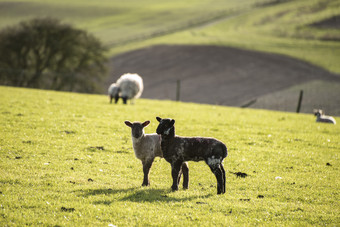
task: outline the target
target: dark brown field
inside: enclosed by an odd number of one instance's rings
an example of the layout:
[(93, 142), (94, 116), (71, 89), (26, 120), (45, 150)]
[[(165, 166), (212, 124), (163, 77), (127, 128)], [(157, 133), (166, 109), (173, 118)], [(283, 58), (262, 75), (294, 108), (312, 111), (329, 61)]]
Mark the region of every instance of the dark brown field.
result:
[(111, 76), (105, 83), (105, 89), (121, 75), (128, 72), (137, 73), (143, 77), (144, 83), (144, 90), (142, 98), (175, 100), (177, 81), (180, 80), (180, 101), (233, 106), (248, 106), (254, 108), (259, 108), (289, 111), (295, 111), (300, 90), (304, 89), (304, 95), (301, 112), (312, 113), (314, 108), (322, 108), (329, 114), (340, 115), (340, 76), (305, 62), (280, 55), (238, 49), (229, 47), (207, 46), (176, 46), (160, 45), (121, 54), (110, 60)]

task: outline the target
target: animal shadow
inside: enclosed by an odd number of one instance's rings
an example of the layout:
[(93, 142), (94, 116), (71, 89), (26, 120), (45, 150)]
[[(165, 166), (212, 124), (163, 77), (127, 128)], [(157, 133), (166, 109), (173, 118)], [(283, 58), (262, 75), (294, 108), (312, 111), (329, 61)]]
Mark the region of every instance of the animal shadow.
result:
[(171, 195), (173, 192), (169, 189), (159, 189), (145, 188), (135, 187), (137, 188), (115, 189), (100, 189), (88, 190), (82, 195), (85, 197), (100, 195), (112, 195), (115, 197), (106, 197), (109, 199), (102, 201), (95, 201), (94, 204), (102, 204), (109, 205), (116, 201), (121, 201), (142, 202), (180, 202), (194, 200), (198, 198), (207, 198), (213, 195), (209, 194), (200, 196), (191, 196), (183, 198), (176, 198)]

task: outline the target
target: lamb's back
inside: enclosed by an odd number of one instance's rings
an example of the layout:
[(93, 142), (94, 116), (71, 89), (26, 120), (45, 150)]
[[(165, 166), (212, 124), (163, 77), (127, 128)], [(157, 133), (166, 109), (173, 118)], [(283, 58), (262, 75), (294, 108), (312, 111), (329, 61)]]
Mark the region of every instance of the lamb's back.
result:
[(227, 149), (224, 143), (214, 138), (208, 137), (187, 137), (175, 136), (172, 141), (169, 145), (169, 150), (173, 151), (183, 157), (184, 160), (194, 160), (196, 161), (203, 160), (207, 157), (210, 157), (214, 155), (219, 156), (225, 158), (227, 155)]
[(336, 122), (334, 118), (330, 116), (327, 116), (323, 115), (319, 117), (319, 119), (318, 117), (316, 121), (319, 122), (323, 122), (336, 124)]

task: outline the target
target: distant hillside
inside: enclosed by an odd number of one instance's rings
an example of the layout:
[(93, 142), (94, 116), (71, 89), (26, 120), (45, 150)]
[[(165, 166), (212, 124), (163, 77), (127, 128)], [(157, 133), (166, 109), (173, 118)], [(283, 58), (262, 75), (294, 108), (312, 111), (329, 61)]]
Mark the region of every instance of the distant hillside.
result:
[[(340, 115), (340, 103), (338, 99), (329, 97), (340, 97), (340, 76), (329, 72), (305, 62), (280, 55), (249, 51), (226, 47), (208, 46), (174, 46), (160, 45), (121, 54), (111, 59), (110, 67), (112, 71), (110, 78), (105, 82), (104, 90), (122, 74), (127, 72), (138, 73), (143, 77), (145, 89), (142, 97), (153, 99), (166, 99), (175, 100), (177, 80), (180, 80), (180, 101), (234, 106), (243, 106), (263, 96), (269, 97), (273, 94), (291, 87), (305, 84), (315, 80), (329, 82), (319, 84), (313, 88), (313, 94), (306, 96), (304, 101), (309, 100), (307, 105), (303, 105), (303, 112), (311, 113), (314, 108), (325, 108), (328, 113)], [(289, 93), (279, 99), (270, 99), (260, 105), (256, 104), (254, 106), (259, 108), (295, 111), (300, 90)], [(288, 98), (288, 94), (293, 97)]]

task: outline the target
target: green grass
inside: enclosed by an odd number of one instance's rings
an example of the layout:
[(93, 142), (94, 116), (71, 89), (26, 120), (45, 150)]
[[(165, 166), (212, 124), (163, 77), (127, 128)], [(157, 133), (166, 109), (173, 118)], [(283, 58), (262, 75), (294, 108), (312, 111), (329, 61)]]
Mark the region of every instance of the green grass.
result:
[(8, 1), (0, 0), (0, 28), (34, 17), (52, 16), (59, 18), (80, 28), (88, 30), (110, 47), (110, 55), (115, 55), (123, 52), (158, 44), (183, 44), (231, 46), (286, 55), (306, 61), (324, 68), (332, 72), (340, 74), (340, 33), (339, 29), (328, 29), (311, 27), (310, 24), (338, 15), (340, 10), (340, 0), (305, 0), (283, 1), (279, 4), (263, 5), (269, 0), (231, 0), (223, 1), (219, 0), (161, 1), (152, 0), (140, 1), (135, 0), (123, 1), (99, 1), (94, 2), (90, 0), (64, 1), (20, 0)]
[[(340, 224), (339, 177), (340, 126), (317, 123), (312, 115), (244, 109), (176, 102), (140, 99), (133, 105), (110, 105), (105, 95), (90, 95), (6, 87), (0, 87), (0, 216), (1, 226), (43, 225), (48, 226), (107, 226), (111, 225), (122, 226), (227, 226), (252, 226), (257, 225), (304, 226), (327, 225), (336, 226)], [(204, 163), (190, 162), (190, 188), (171, 193), (170, 165), (163, 159), (156, 159), (150, 173), (151, 187), (141, 187), (142, 173), (141, 162), (134, 157), (129, 128), (124, 125), (124, 120), (138, 121), (151, 120), (151, 124), (146, 129), (146, 133), (154, 133), (157, 126), (156, 116), (176, 118), (176, 134), (188, 136), (212, 136), (225, 142), (229, 150), (229, 156), (224, 160), (227, 182), (227, 192), (223, 195), (216, 195), (216, 179)], [(237, 178), (232, 172), (244, 172), (250, 176), (244, 178)]]

